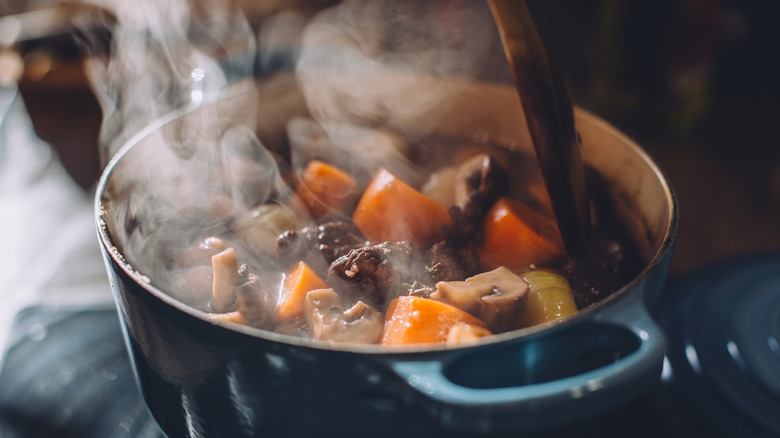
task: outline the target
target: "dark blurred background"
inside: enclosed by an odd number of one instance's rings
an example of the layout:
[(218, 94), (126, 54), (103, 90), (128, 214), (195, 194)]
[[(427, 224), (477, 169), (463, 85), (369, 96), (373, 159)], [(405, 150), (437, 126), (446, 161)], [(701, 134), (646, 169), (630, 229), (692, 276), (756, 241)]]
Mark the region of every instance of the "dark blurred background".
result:
[(679, 238), (672, 268), (673, 274), (728, 256), (780, 248), (780, 136), (776, 121), (780, 115), (780, 27), (774, 22), (780, 11), (780, 1), (693, 0), (629, 1), (607, 0), (579, 2), (573, 1), (532, 2), (538, 26), (550, 50), (565, 69), (577, 103), (610, 121), (643, 146), (669, 176), (679, 198), (681, 213)]
[[(625, 1), (617, 0), (529, 1), (539, 30), (555, 60), (562, 66), (576, 103), (613, 123), (646, 148), (672, 180), (682, 210), (679, 241), (672, 269), (673, 274), (731, 255), (780, 248), (780, 136), (776, 128), (780, 110), (780, 27), (775, 24), (780, 8), (778, 1), (694, 0)], [(17, 43), (14, 48), (23, 58), (24, 70), (18, 84), (38, 135), (51, 144), (74, 179), (85, 191), (93, 188), (100, 171), (98, 136), (101, 113), (85, 74), (85, 56), (74, 41), (74, 32), (67, 19), (81, 20), (95, 14), (92, 7), (67, 2), (64, 23), (53, 32)], [(305, 19), (335, 1), (239, 2), (257, 30), (284, 10), (293, 8)], [(0, 1), (0, 16), (61, 6), (57, 1)]]

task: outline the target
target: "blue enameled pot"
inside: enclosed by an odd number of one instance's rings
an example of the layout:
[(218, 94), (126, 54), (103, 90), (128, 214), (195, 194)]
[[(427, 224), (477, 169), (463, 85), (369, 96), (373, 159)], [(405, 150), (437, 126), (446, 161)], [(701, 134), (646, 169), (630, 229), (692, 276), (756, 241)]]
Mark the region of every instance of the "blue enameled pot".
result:
[[(243, 123), (257, 131), (265, 145), (283, 139), (286, 120), (307, 110), (298, 87), (282, 84), (234, 94), (217, 102), (172, 114), (137, 135), (111, 160), (99, 183), (96, 198), (98, 232), (132, 364), (147, 405), (169, 437), (330, 436), (431, 436), (510, 435), (559, 428), (582, 418), (609, 409), (644, 391), (660, 375), (665, 347), (663, 335), (646, 310), (663, 290), (677, 230), (677, 203), (668, 183), (651, 159), (629, 139), (602, 120), (581, 110), (576, 113), (577, 129), (582, 138), (584, 159), (608, 181), (621, 220), (633, 235), (647, 264), (638, 276), (613, 295), (563, 321), (493, 336), (478, 344), (463, 348), (431, 347), (392, 351), (375, 346), (338, 346), (207, 320), (206, 315), (159, 290), (133, 261), (125, 259), (126, 236), (132, 232), (134, 207), (126, 200), (144, 189), (141, 161), (155, 160), (161, 137), (186, 139), (208, 122), (212, 127)], [(515, 91), (501, 86), (442, 80), (440, 86), (449, 91), (447, 101), (423, 115), (389, 117), (386, 124), (448, 135), (469, 135), (485, 133), (513, 144), (530, 144)]]

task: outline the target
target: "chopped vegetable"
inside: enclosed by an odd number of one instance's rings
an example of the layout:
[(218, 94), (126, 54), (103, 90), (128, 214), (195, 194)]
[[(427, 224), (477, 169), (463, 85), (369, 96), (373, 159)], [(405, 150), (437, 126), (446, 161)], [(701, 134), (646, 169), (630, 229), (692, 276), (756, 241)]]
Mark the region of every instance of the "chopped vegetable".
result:
[(318, 289), (326, 289), (330, 288), (326, 282), (312, 269), (305, 262), (299, 262), (285, 278), (282, 285), (280, 300), (275, 313), (275, 319), (280, 322), (288, 322), (303, 316), (303, 302), (308, 292)]
[(444, 236), (444, 229), (453, 225), (446, 207), (429, 198), (405, 183), (383, 168), (376, 175), (365, 191), (354, 212), (352, 218), (360, 231), (370, 240), (376, 242), (410, 240), (418, 248), (426, 247), (439, 240)]
[(300, 217), (289, 207), (273, 203), (267, 203), (256, 207), (250, 210), (246, 216), (241, 219), (237, 225), (237, 231), (242, 238), (253, 248), (263, 253), (270, 255), (274, 254), (277, 239), (279, 235), (287, 231), (296, 229), (303, 225), (304, 220)]
[(208, 314), (208, 318), (215, 321), (228, 322), (244, 325), (248, 325), (247, 321), (243, 315), (238, 311), (231, 311), (233, 312), (221, 313), (212, 313)]
[(224, 313), (232, 310), (236, 298), (235, 291), (236, 281), (238, 277), (238, 266), (233, 248), (228, 248), (223, 251), (213, 256), (212, 257), (213, 280), (212, 295), (212, 301), (211, 305), (214, 311), (220, 313)]
[(464, 311), (443, 302), (425, 298), (412, 296), (402, 296), (392, 300), (386, 313), (384, 332), (380, 343), (384, 345), (398, 345), (445, 342), (453, 326), (462, 322), (475, 327), (485, 328), (484, 324), (477, 318)]
[(476, 343), (480, 338), (488, 336), (492, 334), (489, 330), (479, 326), (473, 326), (464, 322), (460, 322), (451, 327), (446, 340), (447, 345), (452, 346), (459, 346)]
[[(421, 190), (426, 195), (447, 207), (455, 205), (461, 208), (476, 208), (483, 214), (497, 199), (508, 191), (508, 177), (495, 158), (487, 154), (478, 154), (468, 159), (457, 166), (443, 168), (431, 174)], [(467, 207), (468, 204), (474, 204), (473, 206)]]
[(501, 266), (505, 266), (514, 271), (526, 268), (532, 264), (544, 264), (565, 255), (563, 244), (557, 226), (553, 221), (520, 202), (505, 197), (499, 199), (488, 212), (483, 223), (484, 240), (479, 249), (479, 253), (484, 269), (491, 270)]
[(383, 315), (377, 310), (360, 300), (350, 309), (344, 310), (340, 296), (332, 289), (319, 289), (308, 292), (303, 304), (306, 323), (314, 338), (319, 340), (337, 342), (362, 343), (376, 343), (382, 334), (383, 326)]
[(570, 284), (564, 277), (547, 270), (532, 270), (521, 275), (529, 284), (529, 291), (521, 321), (522, 326), (530, 326), (551, 321), (577, 313), (578, 310), (574, 301)]
[(494, 270), (471, 277), (463, 281), (437, 282), (436, 287), (436, 292), (429, 297), (452, 305), (479, 317), (491, 331), (500, 332), (518, 328), (518, 320), (523, 312), (529, 286), (523, 278), (515, 274), (507, 268), (502, 266)]
[[(462, 346), (480, 342), (482, 337), (540, 324), (552, 324), (611, 293), (629, 275), (619, 275), (623, 262), (634, 264), (634, 254), (624, 252), (622, 243), (604, 253), (598, 263), (582, 265), (567, 255), (542, 180), (530, 169), (537, 164), (524, 161), (523, 153), (500, 145), (454, 144), (450, 138), (430, 139), (411, 147), (405, 138), (389, 131), (347, 127), (335, 143), (318, 123), (299, 120), (288, 123), (289, 150), (273, 151), (291, 160), (278, 163), (279, 184), (257, 186), (268, 181), (259, 172), (259, 163), (237, 163), (219, 184), (241, 180), (250, 186), (213, 191), (195, 211), (207, 217), (201, 234), (172, 238), (163, 262), (170, 275), (159, 285), (172, 289), (171, 295), (207, 312), (209, 321), (240, 324), (287, 335), (328, 342), (375, 343), (395, 347), (424, 344)], [(609, 230), (596, 238), (610, 245), (625, 230)], [(639, 272), (640, 265), (624, 267), (630, 272)], [(361, 151), (358, 162), (347, 151)], [(369, 172), (379, 169), (369, 182)]]
[(359, 195), (359, 190), (355, 181), (350, 175), (331, 165), (316, 160), (309, 163), (302, 175), (296, 194), (315, 219), (322, 217), (334, 211), (340, 211), (345, 212), (353, 206)]
[(481, 154), (471, 158), (460, 165), (461, 174), (455, 184), (455, 197), (456, 203), (461, 209), (476, 208), (482, 213), (486, 212), (497, 199), (507, 193), (509, 184), (508, 177), (504, 171), (498, 164), (496, 159), (489, 155)]

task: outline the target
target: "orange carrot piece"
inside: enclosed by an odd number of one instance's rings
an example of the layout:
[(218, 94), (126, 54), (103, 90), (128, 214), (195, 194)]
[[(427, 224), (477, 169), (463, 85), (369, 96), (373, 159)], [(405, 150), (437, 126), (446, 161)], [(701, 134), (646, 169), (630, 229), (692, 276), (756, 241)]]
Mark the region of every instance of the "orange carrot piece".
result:
[(418, 248), (427, 247), (444, 237), (444, 227), (452, 227), (452, 221), (446, 207), (419, 192), (396, 177), (385, 169), (381, 169), (375, 176), (365, 191), (353, 213), (352, 219), (359, 230), (372, 242), (410, 240)]
[(289, 322), (303, 316), (303, 303), (307, 293), (312, 290), (331, 288), (318, 274), (305, 263), (301, 261), (289, 272), (282, 284), (280, 300), (276, 310), (275, 317), (278, 322)]
[(482, 328), (486, 327), (482, 321), (466, 312), (453, 306), (435, 300), (412, 296), (402, 296), (391, 300), (385, 318), (385, 325), (381, 344), (391, 346), (424, 343), (446, 342), (452, 327), (459, 323), (465, 323), (472, 326)]
[(512, 270), (524, 269), (531, 264), (539, 264), (548, 262), (565, 254), (563, 244), (557, 226), (553, 221), (522, 203), (508, 198), (500, 198), (486, 214), (483, 225), (484, 239), (478, 251), (484, 270), (492, 270), (501, 266), (505, 266)]
[(309, 163), (303, 173), (296, 191), (297, 195), (315, 219), (319, 218), (335, 210), (345, 212), (353, 206), (359, 195), (359, 189), (357, 184), (351, 176), (339, 169), (329, 164), (316, 160)]

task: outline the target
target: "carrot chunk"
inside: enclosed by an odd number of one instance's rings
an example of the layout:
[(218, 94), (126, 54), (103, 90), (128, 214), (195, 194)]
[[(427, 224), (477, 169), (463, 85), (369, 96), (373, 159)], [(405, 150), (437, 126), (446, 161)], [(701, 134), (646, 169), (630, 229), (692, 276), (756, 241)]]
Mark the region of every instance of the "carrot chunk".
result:
[(297, 195), (315, 219), (319, 218), (335, 210), (345, 212), (353, 206), (359, 195), (359, 189), (357, 184), (351, 176), (339, 169), (329, 164), (316, 160), (309, 163), (303, 173), (296, 191)]
[(318, 274), (305, 263), (301, 261), (288, 273), (283, 282), (280, 297), (280, 301), (277, 307), (275, 315), (275, 319), (280, 322), (289, 322), (303, 316), (303, 303), (307, 293), (310, 291), (320, 289), (329, 289), (330, 287)]
[(411, 296), (402, 296), (391, 300), (385, 318), (385, 327), (381, 341), (382, 345), (398, 345), (446, 342), (453, 326), (459, 323), (465, 323), (471, 326), (484, 329), (485, 327), (482, 321), (466, 312), (448, 304), (426, 298)]
[(370, 240), (375, 242), (409, 240), (418, 248), (427, 247), (444, 237), (444, 227), (451, 227), (452, 222), (446, 207), (419, 192), (396, 177), (385, 169), (381, 169), (375, 176), (365, 191), (353, 213), (352, 219), (359, 230)]
[(565, 250), (557, 226), (553, 221), (522, 203), (508, 198), (500, 198), (487, 213), (483, 223), (484, 240), (478, 251), (481, 259), (483, 269), (492, 270), (503, 265), (512, 270), (522, 269), (534, 263), (546, 263), (565, 254)]

